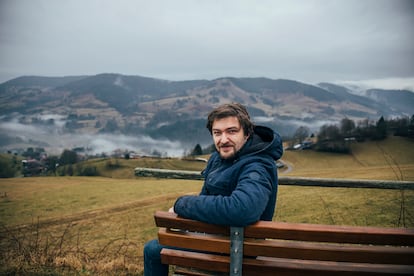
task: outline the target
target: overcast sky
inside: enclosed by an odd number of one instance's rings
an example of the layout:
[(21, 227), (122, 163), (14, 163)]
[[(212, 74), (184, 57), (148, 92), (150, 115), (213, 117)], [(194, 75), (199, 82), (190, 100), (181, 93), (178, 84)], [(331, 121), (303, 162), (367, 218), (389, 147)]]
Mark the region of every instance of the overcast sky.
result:
[(383, 84), (393, 81), (393, 85), (414, 87), (414, 1), (388, 0), (340, 0), (267, 1), (219, 0), (142, 0), (73, 0), (69, 1), (47, 0), (0, 0), (0, 83), (22, 75), (62, 76), (67, 75), (92, 75), (102, 73), (116, 73), (145, 76), (170, 80), (211, 79), (222, 77), (260, 77), (293, 79), (309, 83), (347, 81), (369, 81), (381, 79)]

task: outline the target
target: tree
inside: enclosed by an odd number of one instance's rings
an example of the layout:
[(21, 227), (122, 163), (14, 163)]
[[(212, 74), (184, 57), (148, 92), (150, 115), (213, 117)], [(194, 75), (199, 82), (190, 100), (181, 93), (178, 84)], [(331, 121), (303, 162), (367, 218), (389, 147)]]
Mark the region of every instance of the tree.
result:
[(59, 164), (62, 165), (74, 164), (78, 161), (78, 157), (76, 152), (74, 151), (65, 149), (61, 155), (60, 159), (59, 160)]
[(35, 159), (38, 157), (33, 147), (31, 147), (27, 148), (27, 150), (25, 152), (24, 151), (22, 155), (25, 157), (27, 157)]
[(56, 174), (56, 170), (58, 165), (59, 165), (59, 158), (56, 156), (49, 156), (46, 161), (46, 166), (48, 171), (54, 173), (52, 174)]
[(119, 128), (119, 127), (116, 120), (114, 119), (109, 119), (106, 123), (105, 127), (100, 131), (104, 132), (111, 133), (113, 132), (116, 132)]
[(349, 136), (353, 135), (353, 133), (355, 129), (355, 122), (352, 120), (347, 118), (343, 118), (340, 123), (340, 127), (341, 133), (343, 136)]
[(11, 165), (11, 163), (5, 159), (0, 159), (0, 178), (9, 178), (14, 177), (15, 173), (15, 171)]
[(355, 130), (354, 130), (356, 138), (358, 142), (362, 142), (366, 140), (365, 139), (373, 137), (373, 133), (375, 132), (375, 127), (368, 118), (363, 120), (359, 121)]
[(316, 150), (323, 151), (343, 153), (347, 153), (350, 152), (350, 148), (348, 144), (344, 142), (344, 140), (342, 136), (338, 127), (339, 126), (333, 125), (323, 125), (320, 129), (318, 136), (318, 140), (316, 144)]
[(411, 116), (410, 122), (408, 126), (408, 137), (414, 138), (414, 115), (412, 115), (412, 118)]
[(309, 132), (310, 132), (309, 128), (302, 126), (301, 126), (295, 131), (294, 136), (294, 138), (298, 143), (302, 143), (305, 138), (309, 136)]
[(381, 117), (378, 121), (376, 125), (376, 131), (374, 139), (378, 140), (382, 140), (386, 138), (387, 136), (387, 124), (383, 116), (381, 116)]
[(201, 148), (200, 144), (197, 144), (191, 153), (192, 156), (201, 155), (203, 154), (202, 148)]
[(318, 136), (318, 141), (321, 140), (342, 140), (342, 137), (340, 133), (338, 126), (334, 125), (323, 125), (320, 129)]
[(390, 120), (387, 121), (387, 126), (389, 131), (393, 132), (393, 135), (396, 136), (408, 136), (410, 120), (409, 117), (403, 117), (399, 118), (394, 118)]
[(69, 165), (66, 173), (68, 174), (66, 175), (73, 176), (74, 174), (74, 170), (72, 166), (73, 165)]

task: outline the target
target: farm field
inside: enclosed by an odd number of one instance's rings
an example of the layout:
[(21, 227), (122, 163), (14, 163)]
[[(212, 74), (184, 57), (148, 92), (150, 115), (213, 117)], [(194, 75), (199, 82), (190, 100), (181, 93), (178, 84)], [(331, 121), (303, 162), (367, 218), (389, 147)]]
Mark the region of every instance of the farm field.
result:
[[(40, 275), (48, 274), (105, 275), (142, 275), (143, 261), (142, 250), (145, 242), (156, 237), (157, 230), (153, 222), (153, 213), (157, 210), (166, 210), (171, 207), (178, 196), (185, 194), (197, 194), (203, 181), (134, 177), (133, 167), (148, 167), (174, 169), (201, 170), (206, 163), (172, 159), (156, 159), (144, 158), (134, 160), (91, 160), (107, 177), (40, 177), (0, 179), (0, 274), (10, 273)], [(346, 225), (397, 227), (414, 227), (414, 190), (397, 190), (280, 186), (274, 220), (280, 221)], [(310, 151), (287, 151), (283, 159), (291, 168), (281, 170), (281, 175), (294, 176), (376, 179), (414, 181), (414, 153), (411, 141), (391, 138), (385, 143), (357, 144), (352, 156), (321, 153)], [(106, 169), (108, 162), (117, 162), (114, 169)]]

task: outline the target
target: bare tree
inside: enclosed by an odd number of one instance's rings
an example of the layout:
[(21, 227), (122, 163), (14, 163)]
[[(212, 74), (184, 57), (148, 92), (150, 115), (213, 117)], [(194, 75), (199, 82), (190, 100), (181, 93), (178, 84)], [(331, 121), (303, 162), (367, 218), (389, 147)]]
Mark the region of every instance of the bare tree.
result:
[(352, 135), (354, 130), (355, 130), (355, 122), (352, 120), (347, 118), (343, 118), (340, 123), (340, 127), (341, 133), (343, 136), (348, 136)]
[(304, 140), (304, 139), (308, 137), (310, 132), (309, 128), (302, 126), (301, 126), (295, 131), (294, 136), (294, 140), (298, 142), (298, 143), (302, 143)]

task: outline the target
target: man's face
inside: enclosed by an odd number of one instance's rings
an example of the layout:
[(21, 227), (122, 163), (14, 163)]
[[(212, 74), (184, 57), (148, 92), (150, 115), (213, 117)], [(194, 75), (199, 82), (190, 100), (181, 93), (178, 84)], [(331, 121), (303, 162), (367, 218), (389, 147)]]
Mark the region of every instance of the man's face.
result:
[(212, 127), (212, 134), (215, 146), (221, 157), (221, 158), (226, 159), (232, 158), (244, 145), (248, 137), (245, 136), (243, 128), (241, 126), (237, 117), (232, 116), (214, 120)]

